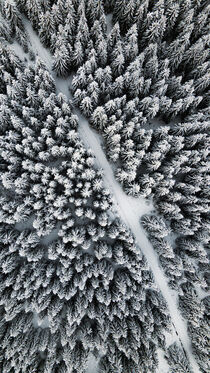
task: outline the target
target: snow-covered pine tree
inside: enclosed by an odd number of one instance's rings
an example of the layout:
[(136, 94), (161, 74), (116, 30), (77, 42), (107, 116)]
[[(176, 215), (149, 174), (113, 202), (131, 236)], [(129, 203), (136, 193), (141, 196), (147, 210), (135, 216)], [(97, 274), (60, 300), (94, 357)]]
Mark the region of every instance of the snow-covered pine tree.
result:
[(192, 373), (192, 371), (188, 361), (183, 350), (175, 343), (171, 345), (170, 345), (167, 350), (166, 355), (165, 355), (168, 362), (170, 366), (170, 372), (176, 371), (182, 373)]

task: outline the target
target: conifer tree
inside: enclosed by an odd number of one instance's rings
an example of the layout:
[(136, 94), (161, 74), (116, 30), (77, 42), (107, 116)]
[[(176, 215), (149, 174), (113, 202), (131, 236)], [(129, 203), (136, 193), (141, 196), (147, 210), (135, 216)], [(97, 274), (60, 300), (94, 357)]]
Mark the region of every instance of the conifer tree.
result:
[(174, 369), (184, 373), (191, 373), (192, 371), (190, 367), (186, 357), (185, 357), (184, 353), (180, 347), (175, 343), (175, 344), (169, 346), (166, 356), (168, 362), (171, 368), (170, 369), (171, 373)]

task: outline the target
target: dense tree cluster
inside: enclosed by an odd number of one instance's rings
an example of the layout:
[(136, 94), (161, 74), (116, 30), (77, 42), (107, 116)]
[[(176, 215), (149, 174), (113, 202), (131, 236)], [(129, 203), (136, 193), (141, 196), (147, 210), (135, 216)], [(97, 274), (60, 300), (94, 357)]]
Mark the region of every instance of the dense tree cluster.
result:
[[(115, 26), (103, 45), (107, 52), (102, 62), (97, 51), (97, 39), (88, 59), (77, 71), (72, 82), (75, 103), (90, 120), (91, 124), (104, 135), (108, 158), (117, 164), (116, 177), (127, 193), (136, 196), (153, 197), (154, 205), (161, 216), (165, 218), (175, 240), (173, 245), (166, 239), (167, 233), (162, 236), (164, 229), (163, 225), (157, 232), (154, 222), (153, 232), (149, 232), (154, 246), (159, 253), (160, 261), (170, 280), (170, 285), (182, 294), (181, 284), (188, 283), (193, 290), (195, 284), (205, 288), (209, 287), (207, 247), (209, 240), (209, 186), (209, 140), (208, 136), (209, 124), (209, 99), (208, 92), (210, 80), (208, 59), (209, 37), (207, 22), (210, 6), (205, 2), (183, 1), (181, 6), (178, 2), (165, 1), (151, 2), (147, 1), (140, 5), (138, 1), (117, 1), (112, 4)], [(205, 340), (207, 336), (201, 316), (199, 331)], [(200, 354), (201, 363), (207, 360)], [(198, 303), (200, 296), (194, 295)], [(139, 21), (139, 11), (142, 11)]]
[[(32, 366), (41, 372), (84, 372), (90, 351), (98, 358), (100, 372), (153, 372), (157, 364), (156, 347), (164, 345), (163, 329), (168, 328), (169, 320), (166, 306), (130, 233), (112, 213), (112, 196), (104, 187), (100, 171), (95, 167), (93, 154), (84, 147), (77, 132), (78, 120), (72, 105), (77, 106), (89, 120), (92, 126), (102, 134), (108, 158), (115, 164), (115, 175), (128, 195), (152, 198), (157, 214), (144, 216), (142, 222), (172, 288), (178, 291), (180, 308), (187, 320), (193, 348), (202, 371), (207, 372), (208, 320), (207, 308), (208, 298), (201, 299), (198, 290), (206, 291), (209, 285), (207, 246), (209, 242), (209, 142), (208, 138), (209, 122), (209, 34), (208, 23), (210, 7), (206, 0), (102, 0), (3, 0), (0, 4), (1, 23), (0, 30), (0, 233), (2, 244), (0, 257), (1, 295), (0, 311), (2, 348), (0, 360), (0, 368), (10, 373), (29, 373)], [(17, 42), (33, 56), (24, 27), (23, 15), (27, 17), (45, 47), (49, 48), (53, 58), (53, 69), (59, 78), (74, 74), (70, 89), (73, 95), (73, 104), (62, 94), (57, 94), (54, 80), (40, 58), (26, 66), (9, 47), (8, 43)], [(176, 345), (172, 345), (166, 354), (173, 372), (191, 372), (182, 350)], [(112, 13), (112, 30), (108, 33), (107, 13)]]
[(125, 226), (110, 214), (112, 207), (112, 198), (108, 190), (104, 188), (100, 171), (95, 168), (94, 159), (90, 151), (85, 149), (77, 133), (77, 118), (65, 96), (61, 94), (56, 95), (54, 82), (42, 61), (38, 57), (34, 66), (25, 66), (9, 49), (2, 45), (0, 61), (5, 64), (1, 74), (0, 141), (1, 148), (0, 157), (1, 162), (0, 235), (1, 243), (0, 266), (1, 289), (0, 287), (1, 350), (0, 369), (9, 373), (30, 372), (31, 367), (40, 372), (84, 372), (90, 351), (98, 358), (101, 372), (116, 371), (127, 372), (136, 371), (141, 367), (142, 372), (154, 372), (157, 365), (157, 346), (164, 348), (165, 343), (163, 331), (170, 327), (170, 319), (165, 302), (153, 281), (153, 277), (132, 236)]
[(0, 4), (0, 15), (2, 14), (4, 18), (2, 20), (1, 18), (0, 29), (0, 39), (6, 40), (11, 43), (13, 39), (13, 38), (15, 34), (16, 39), (18, 42), (23, 48), (25, 52), (28, 52), (28, 45), (27, 36), (25, 33), (24, 26), (21, 18), (21, 14), (19, 10), (16, 2), (12, 0), (3, 0)]
[[(187, 239), (183, 236), (176, 238), (172, 231), (166, 224), (163, 218), (156, 215), (145, 215), (142, 219), (142, 224), (159, 256), (160, 262), (170, 280), (170, 286), (179, 290), (182, 283), (188, 281), (192, 287), (199, 284), (203, 289), (207, 288), (207, 282), (202, 271), (202, 266), (207, 269), (208, 260), (206, 252), (202, 244), (208, 239), (207, 235), (203, 236), (203, 243), (202, 241), (202, 237), (196, 237), (200, 240), (192, 239)], [(207, 275), (206, 271), (204, 274)]]
[[(125, 227), (118, 221), (109, 222), (106, 231), (102, 231), (98, 225), (93, 223), (84, 228), (74, 229), (47, 245), (42, 244), (34, 231), (25, 229), (20, 232), (9, 224), (1, 223), (0, 234), (2, 244), (0, 265), (1, 271), (0, 307), (1, 323), (1, 370), (11, 372), (31, 372), (31, 367), (40, 372), (84, 372), (90, 351), (100, 360), (100, 372), (118, 371), (125, 372), (137, 371), (141, 367), (142, 372), (154, 372), (157, 365), (156, 347), (164, 347), (164, 339), (163, 330), (168, 329), (169, 318), (166, 306), (160, 294), (154, 285), (151, 274), (132, 237)], [(84, 238), (91, 245), (84, 247)]]
[[(192, 342), (193, 350), (199, 362), (200, 367), (204, 373), (209, 370), (209, 360), (206, 351), (208, 350), (209, 338), (209, 332), (208, 334), (209, 325), (207, 313), (208, 301), (208, 297), (201, 301), (196, 290), (200, 287), (204, 290), (208, 290), (207, 276), (208, 262), (206, 251), (204, 247), (209, 239), (208, 234), (202, 234), (186, 237), (183, 235), (175, 238), (169, 227), (165, 223), (164, 219), (156, 215), (145, 215), (142, 219), (142, 224), (159, 256), (160, 263), (169, 279), (169, 285), (174, 289), (178, 290), (179, 306), (183, 316), (188, 320), (188, 329)], [(205, 269), (204, 274), (202, 269)]]
[(192, 345), (193, 351), (197, 359), (199, 364), (200, 370), (204, 373), (210, 369), (209, 359), (208, 358), (207, 353), (210, 340), (209, 335), (209, 297), (203, 298), (201, 302), (196, 292), (188, 282), (182, 285), (183, 295), (179, 297), (179, 305), (181, 309), (183, 314), (188, 321), (188, 330), (192, 341)]
[[(54, 68), (57, 74), (64, 76), (68, 74), (72, 69), (76, 69), (87, 59), (87, 49), (89, 49), (92, 42), (91, 37), (90, 30), (93, 26), (95, 21), (99, 21), (102, 26), (105, 35), (106, 29), (106, 20), (102, 1), (88, 0), (84, 0), (80, 1), (76, 0), (48, 0), (44, 1), (38, 0), (15, 0), (15, 9), (27, 16), (36, 31), (37, 31), (41, 41), (46, 47), (49, 47), (53, 55), (54, 61)], [(5, 4), (11, 0), (4, 0)], [(6, 8), (7, 4), (3, 7)]]

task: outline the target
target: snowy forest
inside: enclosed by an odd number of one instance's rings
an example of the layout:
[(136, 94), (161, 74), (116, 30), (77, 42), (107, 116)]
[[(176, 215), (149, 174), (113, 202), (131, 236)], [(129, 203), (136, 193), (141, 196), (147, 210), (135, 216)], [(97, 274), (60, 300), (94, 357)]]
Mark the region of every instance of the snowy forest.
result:
[(209, 26), (210, 6), (208, 0), (0, 0), (0, 346), (0, 373), (207, 373), (210, 369), (208, 355), (210, 343), (209, 332), (210, 279), (209, 274), (209, 201), (210, 197), (209, 144), (210, 31)]

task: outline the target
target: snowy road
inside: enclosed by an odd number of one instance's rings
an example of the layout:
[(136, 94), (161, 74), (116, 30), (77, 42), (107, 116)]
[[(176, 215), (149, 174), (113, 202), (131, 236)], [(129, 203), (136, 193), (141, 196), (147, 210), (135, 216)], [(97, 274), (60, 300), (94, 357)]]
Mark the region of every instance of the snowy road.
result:
[[(167, 279), (159, 265), (158, 258), (152, 246), (148, 240), (143, 229), (141, 227), (139, 223), (140, 217), (151, 210), (152, 206), (147, 203), (144, 199), (136, 199), (125, 194), (120, 185), (116, 180), (114, 176), (113, 170), (105, 155), (101, 145), (99, 136), (90, 126), (88, 122), (81, 114), (76, 108), (75, 111), (79, 118), (79, 133), (85, 145), (92, 150), (96, 158), (96, 165), (104, 170), (104, 183), (111, 191), (116, 202), (116, 207), (121, 218), (126, 224), (128, 226), (135, 237), (138, 244), (146, 258), (153, 273), (155, 281), (157, 284), (167, 304), (176, 333), (188, 357), (194, 373), (199, 373), (200, 371), (192, 353), (190, 340), (188, 336), (186, 323), (182, 318), (178, 309), (176, 297), (172, 295), (172, 292), (167, 283)], [(29, 35), (33, 51), (41, 57), (50, 71), (51, 71), (56, 82), (57, 91), (61, 92), (71, 99), (68, 87), (70, 80), (61, 79), (56, 77), (52, 70), (52, 57), (49, 51), (42, 46), (38, 37), (27, 20), (24, 18), (24, 24)]]

